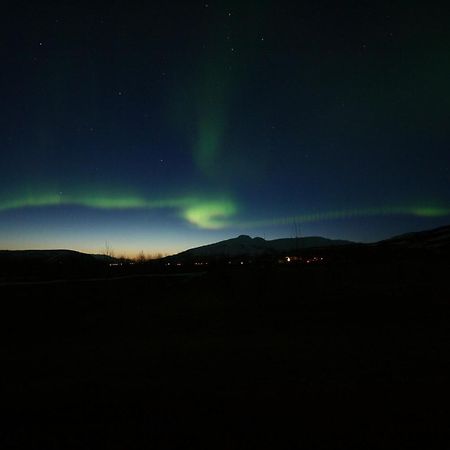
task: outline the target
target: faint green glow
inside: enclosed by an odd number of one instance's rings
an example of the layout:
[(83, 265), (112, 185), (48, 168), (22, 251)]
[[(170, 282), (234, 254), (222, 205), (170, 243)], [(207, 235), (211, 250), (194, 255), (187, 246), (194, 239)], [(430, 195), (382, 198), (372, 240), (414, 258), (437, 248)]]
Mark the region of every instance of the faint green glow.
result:
[(450, 214), (450, 208), (438, 207), (419, 207), (412, 210), (413, 214), (417, 216), (424, 217), (439, 217), (446, 216)]
[(232, 225), (240, 228), (263, 227), (290, 224), (294, 221), (301, 223), (305, 223), (325, 221), (339, 219), (348, 219), (358, 217), (383, 216), (388, 216), (403, 215), (419, 217), (444, 217), (450, 215), (450, 207), (436, 206), (407, 206), (368, 208), (361, 208), (313, 212), (301, 214), (296, 214), (279, 218), (237, 222)]
[(61, 204), (61, 199), (59, 195), (48, 194), (40, 195), (36, 194), (2, 201), (0, 204), (0, 211), (27, 207), (31, 207), (48, 206), (57, 205)]
[(219, 157), (224, 131), (224, 122), (216, 112), (210, 116), (200, 118), (199, 120), (198, 141), (194, 150), (194, 157), (196, 164), (205, 174), (210, 175), (213, 173), (216, 166), (218, 155)]
[(74, 205), (94, 208), (113, 209), (118, 209), (141, 208), (146, 206), (146, 201), (140, 198), (128, 197), (122, 197), (90, 196), (85, 197), (74, 195), (44, 194), (36, 194), (18, 198), (0, 203), (0, 211), (28, 207), (57, 206), (67, 206)]
[(195, 83), (193, 97), (195, 101), (195, 113), (197, 130), (193, 144), (193, 158), (196, 165), (201, 171), (203, 175), (210, 177), (216, 176), (220, 168), (226, 129), (229, 121), (230, 103), (234, 93), (235, 81), (231, 67), (233, 56), (225, 43), (217, 43), (219, 51), (200, 64), (199, 76)]

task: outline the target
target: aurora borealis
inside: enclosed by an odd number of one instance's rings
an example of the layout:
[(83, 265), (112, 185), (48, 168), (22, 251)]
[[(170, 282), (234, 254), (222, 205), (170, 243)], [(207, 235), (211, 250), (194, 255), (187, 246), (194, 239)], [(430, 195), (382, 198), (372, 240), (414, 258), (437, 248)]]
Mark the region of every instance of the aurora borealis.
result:
[(6, 9), (7, 25), (3, 30), (2, 111), (0, 165), (0, 248), (66, 248), (97, 253), (107, 242), (118, 253), (169, 253), (241, 234), (271, 238), (293, 236), (293, 222), (300, 224), (302, 234), (372, 242), (396, 234), (444, 225), (450, 222), (450, 134), (447, 123), (450, 106), (450, 32), (440, 7), (416, 2), (287, 2), (189, 1), (130, 3), (119, 1), (89, 3), (88, 7), (66, 3), (12, 4)]

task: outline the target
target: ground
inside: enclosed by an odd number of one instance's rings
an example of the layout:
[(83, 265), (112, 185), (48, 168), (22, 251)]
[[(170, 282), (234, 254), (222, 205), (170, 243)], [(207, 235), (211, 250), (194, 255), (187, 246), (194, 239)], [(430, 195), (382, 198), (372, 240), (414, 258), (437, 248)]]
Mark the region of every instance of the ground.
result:
[(447, 387), (450, 367), (450, 286), (446, 279), (449, 267), (445, 262), (377, 262), (361, 264), (344, 263), (312, 266), (220, 269), (192, 274), (146, 276), (140, 275), (123, 278), (2, 285), (0, 291), (2, 416), (0, 440), (1, 449), (178, 449), (193, 448), (225, 449), (300, 448), (309, 449), (388, 448), (435, 447), (438, 438), (449, 444)]

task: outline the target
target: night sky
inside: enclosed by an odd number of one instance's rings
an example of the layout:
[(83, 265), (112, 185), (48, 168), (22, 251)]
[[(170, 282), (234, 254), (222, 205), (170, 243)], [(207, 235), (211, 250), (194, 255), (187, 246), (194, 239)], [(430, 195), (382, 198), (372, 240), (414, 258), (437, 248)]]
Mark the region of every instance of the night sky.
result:
[(296, 227), (302, 236), (313, 235), (370, 242), (400, 233), (450, 224), (450, 30), (447, 13), (433, 2), (395, 1), (183, 1), (129, 2), (5, 2), (1, 29), (0, 214), (0, 249), (63, 248), (102, 253), (106, 244), (118, 254), (173, 252), (243, 234), (273, 238), (294, 236)]

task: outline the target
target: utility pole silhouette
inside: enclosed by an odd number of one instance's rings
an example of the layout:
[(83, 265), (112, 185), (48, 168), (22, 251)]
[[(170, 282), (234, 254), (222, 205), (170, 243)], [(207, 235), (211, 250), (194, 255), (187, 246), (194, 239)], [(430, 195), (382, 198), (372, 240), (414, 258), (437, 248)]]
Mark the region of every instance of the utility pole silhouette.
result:
[(108, 241), (106, 239), (105, 244), (105, 255), (112, 257), (114, 257), (114, 252), (109, 245)]
[(300, 243), (299, 238), (301, 237), (301, 233), (300, 226), (297, 222), (295, 215), (293, 219), (294, 224), (295, 238), (295, 245), (296, 253), (298, 253), (300, 248)]

